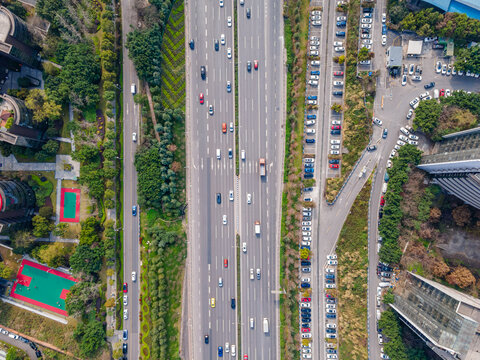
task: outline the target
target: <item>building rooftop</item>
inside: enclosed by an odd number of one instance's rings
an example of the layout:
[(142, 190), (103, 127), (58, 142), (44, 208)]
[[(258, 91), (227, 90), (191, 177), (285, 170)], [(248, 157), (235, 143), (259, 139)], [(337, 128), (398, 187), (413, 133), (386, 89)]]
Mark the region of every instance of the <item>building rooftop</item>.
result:
[(410, 40), (408, 44), (407, 55), (413, 56), (417, 56), (422, 54), (423, 42), (423, 41)]
[(402, 47), (400, 46), (390, 46), (387, 50), (387, 67), (401, 67), (402, 65)]
[(476, 359), (480, 356), (479, 337), (477, 333), (480, 321), (480, 300), (423, 277), (409, 272), (400, 282), (395, 292), (395, 301), (392, 306), (399, 314), (402, 320), (406, 322), (416, 333), (426, 341), (453, 354), (458, 354), (461, 359), (469, 360)]
[(422, 0), (425, 2), (435, 6), (442, 10), (446, 12), (450, 12), (463, 13), (472, 18), (479, 19), (480, 21), (480, 2), (477, 0)]
[(10, 33), (12, 24), (11, 23), (11, 18), (8, 11), (4, 11), (7, 10), (3, 7), (0, 7), (0, 40), (1, 42), (5, 42), (8, 35)]

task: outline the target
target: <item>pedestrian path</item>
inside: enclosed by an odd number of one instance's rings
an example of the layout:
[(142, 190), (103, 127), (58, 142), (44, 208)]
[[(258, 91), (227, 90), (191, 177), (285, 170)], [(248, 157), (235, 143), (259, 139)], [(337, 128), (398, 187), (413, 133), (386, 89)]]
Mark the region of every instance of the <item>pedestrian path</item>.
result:
[(19, 163), (13, 154), (9, 155), (11, 156), (5, 157), (0, 154), (0, 170), (5, 171), (55, 171), (56, 163)]

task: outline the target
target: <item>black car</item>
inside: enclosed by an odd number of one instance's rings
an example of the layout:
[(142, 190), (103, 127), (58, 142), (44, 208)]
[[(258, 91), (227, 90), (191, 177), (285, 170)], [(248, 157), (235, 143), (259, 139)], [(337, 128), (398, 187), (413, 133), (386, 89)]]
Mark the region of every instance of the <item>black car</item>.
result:
[(217, 193), (216, 196), (216, 198), (217, 204), (221, 204), (221, 193)]
[(128, 330), (123, 330), (122, 338), (124, 341), (128, 340)]
[(311, 321), (311, 319), (302, 319), (302, 322), (310, 323)]
[(304, 188), (303, 191), (305, 192), (309, 192), (313, 191), (313, 188), (311, 187), (307, 187), (309, 188)]
[(363, 34), (366, 34), (370, 33), (370, 29), (366, 28), (362, 28), (361, 31)]
[(205, 335), (204, 338), (205, 345), (206, 344), (210, 343), (209, 342), (209, 335)]
[(29, 345), (33, 350), (37, 350), (37, 347), (35, 343), (31, 342), (30, 341)]
[(305, 261), (301, 261), (301, 266), (311, 266), (311, 262), (309, 261), (303, 260)]
[(435, 86), (435, 82), (431, 82), (428, 84), (424, 85), (424, 88), (427, 89), (433, 88)]
[(251, 72), (251, 61), (247, 61), (247, 71), (250, 72)]
[(189, 43), (190, 48), (193, 50), (195, 45), (194, 41), (192, 38)]
[(371, 145), (367, 147), (366, 150), (370, 152), (373, 151), (375, 151), (377, 149), (376, 145)]
[(122, 351), (124, 355), (125, 354), (128, 352), (128, 345), (127, 343), (123, 343), (122, 347)]
[(201, 72), (201, 77), (204, 81), (206, 78), (206, 70), (205, 66), (201, 66), (200, 70)]
[(332, 329), (328, 328), (326, 330), (327, 333), (331, 333), (332, 334), (336, 333), (336, 329)]
[(214, 42), (215, 51), (219, 51), (219, 41), (216, 39)]
[(364, 7), (363, 10), (364, 13), (371, 13), (373, 12), (373, 8), (369, 7)]
[(248, 8), (246, 10), (246, 17), (249, 18), (251, 17), (251, 10), (252, 9)]
[(235, 309), (236, 305), (236, 303), (235, 298), (231, 298), (231, 308), (234, 309)]
[(302, 323), (302, 328), (310, 328), (310, 324), (306, 323)]
[(303, 313), (311, 313), (311, 309), (309, 308), (302, 308), (301, 311)]
[(42, 357), (42, 353), (38, 350), (37, 349), (35, 353), (37, 357), (37, 358), (41, 358)]
[(343, 91), (334, 91), (331, 93), (335, 96), (341, 96), (343, 95)]
[(311, 179), (315, 176), (311, 173), (305, 173), (304, 176), (305, 179)]
[(340, 162), (340, 160), (338, 159), (330, 159), (329, 162), (329, 164), (339, 164)]
[(341, 130), (331, 130), (331, 135), (339, 135), (341, 134)]

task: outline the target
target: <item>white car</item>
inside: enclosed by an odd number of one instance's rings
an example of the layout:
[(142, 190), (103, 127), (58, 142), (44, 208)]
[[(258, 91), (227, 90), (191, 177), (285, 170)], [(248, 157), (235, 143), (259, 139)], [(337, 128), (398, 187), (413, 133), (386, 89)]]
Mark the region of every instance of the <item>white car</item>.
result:
[(132, 133), (132, 138), (133, 142), (136, 142), (137, 140), (137, 135), (134, 131), (134, 133)]
[(343, 47), (336, 47), (333, 49), (337, 52), (344, 52), (345, 50), (345, 48)]
[[(303, 303), (302, 301), (301, 306), (301, 307), (306, 308), (310, 308), (311, 306), (311, 304), (309, 303)], [(304, 335), (306, 334), (301, 334)], [(307, 334), (310, 335), (312, 334)]]
[(373, 27), (371, 26), (373, 25), (369, 24), (362, 23), (361, 26), (362, 29), (368, 29), (366, 28), (370, 29)]
[(302, 231), (302, 236), (311, 236), (311, 232), (309, 231)]
[(222, 218), (222, 222), (224, 226), (225, 225), (227, 224), (227, 215), (224, 214)]
[(369, 45), (373, 44), (373, 41), (369, 39), (365, 39), (361, 41), (363, 42), (361, 43), (367, 44), (371, 44)]
[(397, 145), (402, 146), (404, 146), (406, 143), (405, 142), (401, 140), (397, 140)]
[(343, 46), (343, 42), (339, 41), (335, 41), (333, 44), (333, 46)]
[(326, 304), (326, 309), (336, 309), (336, 305), (334, 304)]
[(337, 259), (337, 255), (333, 254), (331, 255), (327, 255), (327, 260), (335, 260)]
[(319, 76), (317, 75), (311, 75), (310, 78), (312, 80), (319, 80)]
[(311, 279), (309, 278), (302, 278), (301, 281), (302, 282), (310, 283), (311, 281)]
[(409, 139), (414, 140), (418, 140), (419, 139), (418, 136), (411, 134), (407, 137), (409, 137)]
[(385, 46), (387, 42), (387, 37), (386, 35), (382, 35), (382, 45)]
[(320, 66), (320, 61), (318, 60), (313, 60), (312, 62), (311, 60), (311, 65), (314, 66)]
[(302, 226), (302, 230), (307, 231), (311, 231), (311, 226)]
[(301, 245), (306, 246), (310, 246), (311, 245), (311, 241), (303, 241), (302, 240)]
[(230, 27), (232, 26), (232, 20), (231, 16), (228, 16), (227, 19), (227, 26)]
[(447, 69), (447, 64), (443, 64), (442, 69), (441, 71), (442, 75), (446, 75)]
[(404, 86), (407, 84), (407, 75), (403, 75), (402, 78), (402, 80), (401, 85)]
[(321, 45), (320, 44), (320, 42), (315, 40), (316, 41), (310, 41), (310, 45), (317, 46)]
[(311, 14), (314, 15), (321, 15), (322, 13), (322, 12), (318, 10), (311, 11)]
[(315, 162), (315, 159), (314, 158), (310, 158), (306, 157), (308, 158), (304, 158), (304, 161), (307, 163), (311, 163)]
[(219, 6), (222, 7), (224, 6), (224, 1), (223, 0), (219, 0)]
[(423, 93), (419, 96), (421, 100), (422, 100), (430, 95), (428, 91), (427, 91)]
[(436, 72), (437, 74), (441, 72), (442, 68), (442, 63), (439, 61), (437, 61), (436, 66)]
[(228, 48), (227, 51), (227, 58), (230, 59), (232, 58), (232, 55), (231, 48)]
[(339, 150), (340, 148), (340, 146), (338, 145), (331, 145), (331, 149), (335, 150)]
[(332, 125), (341, 125), (341, 121), (337, 120), (333, 120), (331, 121)]
[(372, 37), (372, 35), (370, 34), (361, 34), (361, 38), (364, 39), (371, 39)]
[(415, 66), (414, 64), (410, 64), (409, 67), (409, 75), (413, 75), (414, 73)]
[(362, 44), (362, 48), (368, 48), (366, 49), (371, 50), (372, 48), (372, 46), (367, 44)]
[(305, 125), (307, 126), (311, 126), (315, 124), (315, 120), (307, 120), (306, 122), (305, 120)]
[(128, 309), (124, 309), (123, 316), (124, 320), (127, 320), (128, 318)]
[(337, 355), (335, 354), (327, 354), (327, 359), (338, 359)]
[(336, 260), (328, 260), (327, 263), (329, 265), (337, 265), (338, 263), (338, 261)]
[(389, 157), (390, 159), (396, 156), (396, 150), (393, 149), (390, 154)]
[(338, 155), (341, 153), (337, 150), (331, 150), (330, 153), (332, 155)]
[(445, 97), (447, 97), (451, 96), (451, 92), (450, 89), (446, 89), (445, 92)]
[(317, 100), (308, 100), (307, 103), (309, 105), (317, 105)]
[(242, 246), (242, 250), (245, 254), (247, 251), (247, 247), (246, 242), (243, 242)]
[(319, 47), (317, 46), (311, 46), (310, 45), (309, 50), (313, 51), (314, 50), (319, 50)]
[(368, 18), (362, 18), (361, 21), (362, 24), (370, 24), (372, 23), (372, 19)]
[(398, 151), (398, 149), (399, 151), (401, 147), (398, 145), (394, 145), (394, 149)]
[(302, 221), (302, 223), (300, 224), (307, 226), (311, 226), (311, 221)]
[(392, 161), (391, 160), (387, 160), (387, 165), (386, 166), (387, 168), (391, 168), (392, 166)]
[(126, 306), (128, 305), (128, 297), (127, 295), (123, 295), (123, 305)]
[(225, 45), (225, 34), (221, 34), (220, 39), (220, 41), (221, 45)]
[(230, 190), (229, 193), (229, 200), (232, 201), (234, 200), (234, 195), (233, 190)]
[(382, 23), (386, 23), (386, 14), (384, 13), (382, 13)]
[(312, 20), (312, 25), (315, 26), (321, 26), (321, 21), (317, 20), (313, 21)]
[(408, 139), (407, 137), (403, 135), (399, 135), (399, 138), (400, 140), (405, 142), (409, 140)]
[(420, 100), (417, 96), (416, 98), (415, 98), (409, 103), (411, 107), (416, 108), (416, 104), (418, 107), (418, 104)]
[(408, 143), (411, 145), (417, 146), (418, 144), (418, 142), (417, 141), (409, 140), (408, 139)]
[(318, 81), (314, 80), (309, 80), (308, 83), (309, 85), (314, 86), (318, 86)]
[(347, 19), (347, 17), (345, 16), (338, 16), (337, 19), (338, 22), (342, 21), (346, 21)]
[(382, 344), (383, 342), (383, 338), (382, 334), (377, 334), (378, 336), (378, 340), (379, 344)]
[(132, 271), (131, 276), (132, 282), (135, 282), (136, 280), (136, 272), (134, 271)]
[(330, 140), (331, 144), (340, 144), (340, 140), (331, 140), (331, 142)]
[(334, 81), (333, 84), (335, 86), (343, 86), (344, 84), (344, 82), (342, 81)]
[(319, 15), (313, 15), (312, 17), (311, 15), (311, 20), (317, 20), (317, 21), (321, 20), (321, 16)]
[(305, 132), (307, 134), (315, 134), (316, 130), (315, 132), (315, 129), (306, 129)]
[(309, 236), (304, 236), (301, 238), (305, 241), (312, 241), (312, 238)]
[(335, 273), (335, 269), (331, 268), (327, 268), (324, 270), (328, 273)]
[(411, 118), (413, 114), (413, 110), (411, 109), (410, 108), (407, 114), (406, 118), (409, 119)]
[(382, 121), (379, 119), (375, 117), (373, 119), (373, 123), (379, 126), (382, 126)]
[(418, 75), (414, 76), (412, 76), (412, 81), (420, 81), (422, 80), (422, 76)]
[[(326, 284), (326, 288), (329, 289), (331, 289), (336, 288), (336, 284)], [(333, 309), (328, 309), (331, 310)], [(334, 309), (333, 311), (335, 311)]]

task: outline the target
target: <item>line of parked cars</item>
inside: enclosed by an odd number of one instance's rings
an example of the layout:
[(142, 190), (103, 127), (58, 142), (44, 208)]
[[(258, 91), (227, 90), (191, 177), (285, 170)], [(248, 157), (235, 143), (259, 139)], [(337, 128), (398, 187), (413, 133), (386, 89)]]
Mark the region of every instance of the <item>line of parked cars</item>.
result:
[(23, 337), (16, 334), (10, 332), (2, 328), (0, 328), (0, 333), (4, 335), (6, 335), (10, 338), (14, 340), (18, 340), (23, 342), (23, 343), (27, 344), (34, 350), (37, 357), (37, 358), (41, 358), (42, 354), (35, 343)]
[(468, 69), (465, 73), (463, 70), (458, 70), (458, 72), (452, 64), (445, 64), (440, 61), (437, 61), (435, 69), (436, 73), (438, 74), (442, 73), (440, 74), (447, 76), (453, 75), (451, 76), (457, 76), (455, 75), (462, 76), (473, 77), (478, 79), (480, 77), (480, 73), (474, 73), (469, 70)]
[(336, 298), (328, 292), (331, 289), (335, 289), (336, 285), (335, 281), (336, 277), (336, 266), (338, 262), (336, 254), (327, 255), (327, 266), (325, 269), (325, 288), (327, 289), (325, 295), (325, 338), (327, 339), (326, 348), (326, 359), (338, 359), (337, 350), (337, 329), (336, 319), (337, 317)]

